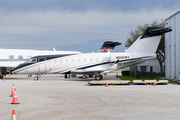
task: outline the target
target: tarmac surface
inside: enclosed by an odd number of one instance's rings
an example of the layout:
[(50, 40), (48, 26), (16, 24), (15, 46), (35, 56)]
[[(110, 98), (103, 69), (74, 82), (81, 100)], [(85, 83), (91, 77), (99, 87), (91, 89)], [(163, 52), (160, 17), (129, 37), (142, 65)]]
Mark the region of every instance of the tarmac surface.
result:
[[(180, 97), (180, 85), (176, 85), (172, 84), (152, 86), (148, 85), (119, 85), (106, 87), (101, 85), (91, 86), (87, 84), (91, 79), (82, 79), (74, 78), (70, 79), (66, 79), (61, 75), (58, 74), (54, 75), (44, 75), (36, 82), (33, 77), (31, 78), (27, 78), (27, 75), (13, 75), (10, 77), (7, 76), (6, 80), (0, 80), (0, 120), (9, 120), (12, 114), (12, 110), (16, 110), (16, 116), (17, 120), (175, 120), (180, 118), (180, 103), (179, 105)], [(11, 104), (13, 98), (10, 96), (12, 88), (12, 84), (14, 84), (17, 91), (19, 105)], [(115, 79), (114, 75), (110, 75), (104, 78), (110, 78)]]

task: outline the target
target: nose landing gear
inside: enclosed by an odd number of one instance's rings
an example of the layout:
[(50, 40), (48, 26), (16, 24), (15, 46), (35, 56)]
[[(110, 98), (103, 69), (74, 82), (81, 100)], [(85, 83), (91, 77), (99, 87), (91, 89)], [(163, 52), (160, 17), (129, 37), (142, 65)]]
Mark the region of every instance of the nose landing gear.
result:
[(34, 78), (35, 81), (40, 80), (38, 79), (42, 76), (39, 74), (37, 74)]

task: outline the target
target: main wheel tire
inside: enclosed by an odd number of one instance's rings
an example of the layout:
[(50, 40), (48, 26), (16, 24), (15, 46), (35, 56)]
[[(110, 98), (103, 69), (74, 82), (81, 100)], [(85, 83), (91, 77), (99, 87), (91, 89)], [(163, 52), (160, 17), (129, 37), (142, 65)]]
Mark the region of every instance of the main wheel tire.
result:
[(103, 78), (102, 74), (101, 76), (100, 74), (100, 80), (104, 79)]
[(82, 78), (85, 79), (88, 77), (85, 75), (83, 75)]
[(65, 74), (64, 78), (67, 78), (67, 74)]
[(178, 84), (180, 84), (180, 80), (179, 79)]
[(104, 77), (101, 75), (97, 75), (96, 77), (95, 75), (95, 80), (100, 80)]

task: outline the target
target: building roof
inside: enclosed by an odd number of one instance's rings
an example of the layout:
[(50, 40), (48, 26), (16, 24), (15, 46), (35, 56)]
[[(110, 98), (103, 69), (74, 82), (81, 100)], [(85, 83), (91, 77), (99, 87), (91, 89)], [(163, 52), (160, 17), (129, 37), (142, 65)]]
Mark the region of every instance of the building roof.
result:
[(165, 21), (169, 19), (179, 13), (180, 13), (180, 9), (179, 11), (172, 15), (166, 19), (165, 20)]

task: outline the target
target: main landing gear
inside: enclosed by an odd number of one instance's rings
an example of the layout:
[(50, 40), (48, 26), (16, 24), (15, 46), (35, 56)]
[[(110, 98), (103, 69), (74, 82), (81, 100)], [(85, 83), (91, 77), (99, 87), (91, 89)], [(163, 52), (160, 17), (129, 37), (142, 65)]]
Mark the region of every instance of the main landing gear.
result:
[(180, 80), (178, 80), (178, 84), (180, 84)]
[(64, 78), (70, 78), (70, 74), (66, 74), (65, 73)]
[(95, 78), (95, 80), (100, 80), (104, 77), (101, 75), (96, 75)]

